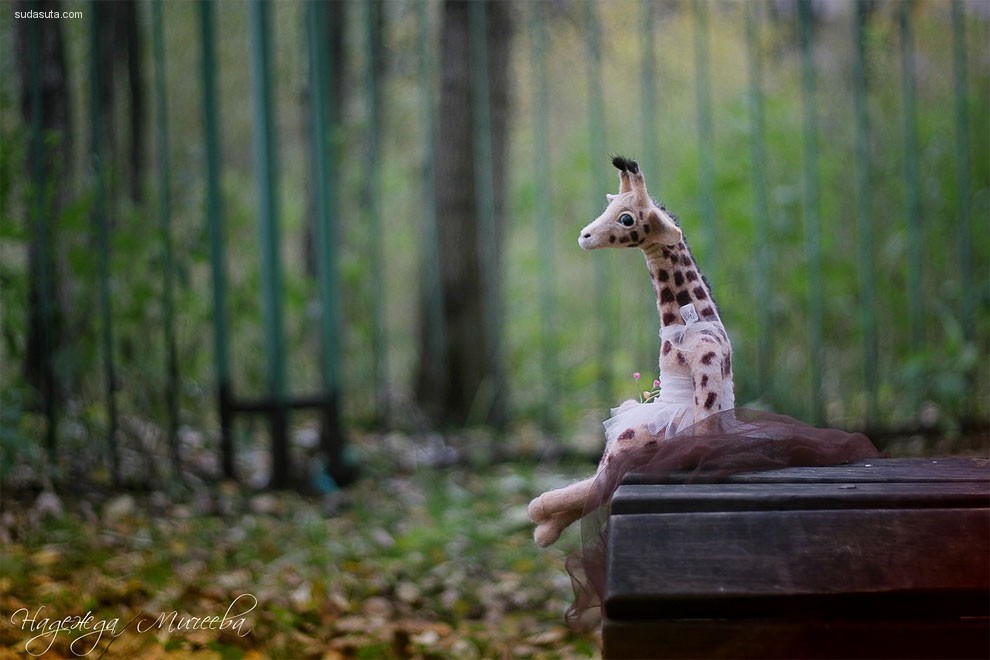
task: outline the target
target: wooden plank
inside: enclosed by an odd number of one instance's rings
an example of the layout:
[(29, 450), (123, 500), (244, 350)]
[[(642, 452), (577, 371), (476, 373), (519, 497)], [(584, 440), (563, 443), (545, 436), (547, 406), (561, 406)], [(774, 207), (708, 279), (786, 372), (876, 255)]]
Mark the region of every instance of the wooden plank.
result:
[(603, 658), (629, 659), (758, 658), (762, 659), (781, 658), (990, 658), (990, 624), (989, 620), (919, 621), (872, 620), (868, 621), (802, 619), (793, 618), (773, 620), (758, 619), (726, 620), (666, 620), (645, 622), (605, 620), (603, 628)]
[(929, 614), (987, 616), (990, 594), (990, 512), (986, 509), (932, 509), (914, 510), (862, 509), (841, 511), (714, 512), (612, 516), (610, 520), (605, 610), (610, 618), (677, 618), (788, 615), (800, 609), (811, 611), (856, 612), (868, 616), (884, 609), (919, 615)]
[(833, 509), (896, 508), (907, 509), (930, 508), (977, 508), (990, 506), (990, 482), (964, 482), (953, 481), (928, 483), (829, 483), (719, 484), (621, 485), (611, 500), (611, 515), (690, 512)]
[[(990, 481), (990, 460), (983, 458), (958, 458), (912, 459), (879, 459), (862, 461), (841, 466), (821, 467), (802, 467), (736, 474), (725, 479), (726, 483), (793, 483), (802, 482), (825, 483), (850, 482), (872, 482), (877, 483), (900, 482)], [(661, 477), (633, 472), (625, 476), (624, 484), (652, 484), (685, 483), (690, 477), (690, 473), (684, 472)]]

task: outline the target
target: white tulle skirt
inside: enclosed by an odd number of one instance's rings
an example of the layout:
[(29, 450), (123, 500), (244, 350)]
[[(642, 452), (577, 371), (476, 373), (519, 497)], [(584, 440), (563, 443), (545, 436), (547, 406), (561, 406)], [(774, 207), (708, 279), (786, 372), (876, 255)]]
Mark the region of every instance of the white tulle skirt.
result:
[[(663, 374), (660, 396), (648, 403), (641, 403), (631, 399), (624, 402), (618, 407), (611, 410), (611, 417), (604, 422), (607, 447), (626, 430), (646, 426), (650, 435), (658, 435), (662, 432), (665, 437), (671, 437), (681, 429), (691, 426), (694, 422), (694, 389), (691, 377), (683, 375), (671, 375)], [(732, 379), (724, 379), (721, 400), (729, 404), (725, 407), (731, 408), (734, 400)]]

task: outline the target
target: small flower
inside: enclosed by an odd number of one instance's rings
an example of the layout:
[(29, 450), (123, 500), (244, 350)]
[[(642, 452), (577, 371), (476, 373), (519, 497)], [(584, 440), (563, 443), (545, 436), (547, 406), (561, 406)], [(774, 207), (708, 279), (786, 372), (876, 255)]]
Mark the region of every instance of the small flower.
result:
[[(650, 403), (658, 400), (660, 393), (660, 388), (661, 384), (659, 379), (654, 379), (651, 390), (642, 390), (639, 397), (639, 403)], [(641, 372), (634, 372), (633, 376), (637, 383), (639, 382), (642, 377)]]

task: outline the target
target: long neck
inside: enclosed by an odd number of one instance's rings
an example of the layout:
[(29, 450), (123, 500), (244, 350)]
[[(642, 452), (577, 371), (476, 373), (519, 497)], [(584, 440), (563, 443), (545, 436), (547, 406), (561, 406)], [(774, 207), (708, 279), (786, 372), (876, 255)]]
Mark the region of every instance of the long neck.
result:
[(657, 307), (662, 327), (685, 324), (679, 310), (685, 305), (693, 303), (701, 321), (710, 321), (721, 322), (710, 290), (701, 275), (686, 243), (682, 241), (675, 246), (664, 246), (657, 244), (651, 244), (642, 248), (646, 257), (648, 268), (657, 299)]

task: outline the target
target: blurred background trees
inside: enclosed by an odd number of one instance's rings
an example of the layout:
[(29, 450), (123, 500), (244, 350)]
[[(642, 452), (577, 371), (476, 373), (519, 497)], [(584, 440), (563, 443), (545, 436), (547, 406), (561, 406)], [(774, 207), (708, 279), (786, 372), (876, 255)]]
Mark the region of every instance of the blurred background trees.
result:
[[(596, 432), (609, 407), (637, 394), (630, 374), (656, 369), (656, 311), (639, 255), (580, 252), (575, 235), (616, 187), (608, 152), (639, 158), (654, 193), (678, 215), (713, 286), (736, 349), (737, 401), (828, 424), (916, 438), (915, 452), (985, 446), (990, 396), (990, 254), (987, 11), (980, 2), (642, 2), (638, 0), (517, 2), (477, 3), (398, 0), (328, 3), (328, 151), (332, 159), (340, 332), (340, 414), (347, 429), (421, 432), (487, 424), (521, 437), (552, 419), (553, 443)], [(43, 462), (46, 435), (61, 468), (105, 479), (105, 446), (112, 438), (137, 475), (158, 475), (155, 457), (167, 455), (168, 391), (177, 395), (183, 465), (214, 475), (220, 424), (212, 333), (217, 314), (230, 315), (231, 380), (246, 397), (265, 388), (259, 235), (256, 229), (248, 9), (237, 0), (214, 2), (221, 176), (229, 295), (225, 310), (214, 310), (211, 286), (199, 4), (162, 3), (169, 168), (178, 384), (171, 383), (165, 368), (163, 248), (157, 218), (159, 149), (146, 135), (159, 119), (151, 73), (153, 14), (145, 3), (15, 2), (0, 3), (0, 322), (2, 478)], [(321, 390), (321, 286), (317, 274), (307, 2), (272, 3), (272, 90), (280, 186), (286, 373), (290, 392)], [(242, 471), (263, 464), (268, 426), (248, 415), (234, 424)], [(319, 415), (297, 408), (286, 413), (296, 444), (306, 445)], [(102, 266), (95, 222), (101, 175), (106, 181), (107, 263)], [(14, 11), (77, 11), (75, 19), (14, 19)], [(107, 142), (97, 162), (91, 141), (98, 124)], [(99, 309), (105, 283), (113, 333)], [(121, 418), (111, 425), (106, 389)], [(817, 213), (820, 234), (808, 229)]]

